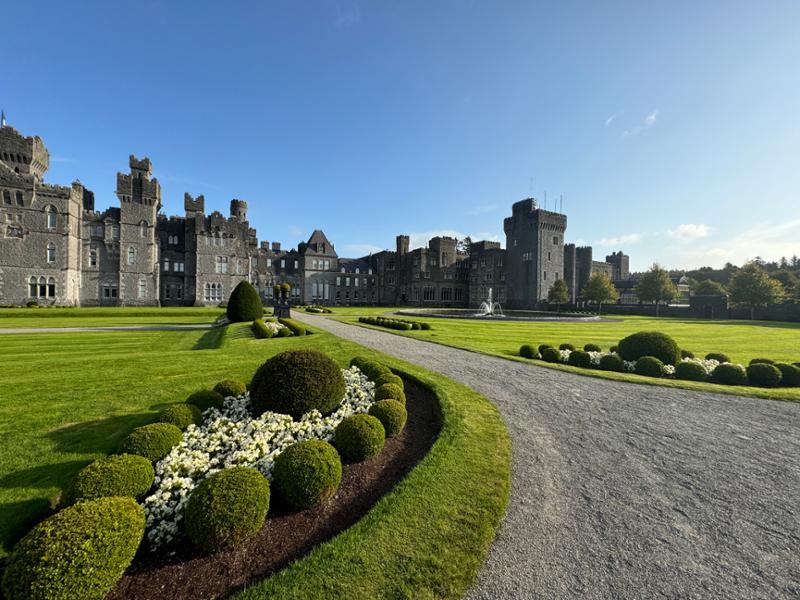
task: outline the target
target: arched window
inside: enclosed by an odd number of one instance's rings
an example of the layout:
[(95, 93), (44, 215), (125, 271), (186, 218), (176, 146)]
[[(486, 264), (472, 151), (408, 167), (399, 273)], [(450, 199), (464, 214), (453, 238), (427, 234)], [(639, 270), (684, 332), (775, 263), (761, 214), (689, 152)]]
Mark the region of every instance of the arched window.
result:
[(11, 205), (11, 196), (9, 191), (7, 190), (3, 190), (3, 201), (5, 205)]
[(32, 276), (31, 276), (29, 280), (29, 296), (32, 297), (36, 297), (37, 295), (37, 281), (36, 277)]
[(47, 229), (55, 229), (57, 225), (57, 211), (55, 207), (51, 205), (46, 208), (47, 222)]
[(136, 248), (132, 246), (128, 248), (127, 255), (127, 261), (129, 265), (133, 265), (136, 261)]
[(145, 297), (146, 296), (147, 288), (147, 283), (145, 278), (141, 278), (139, 279), (138, 290), (138, 296), (140, 299)]
[(18, 206), (24, 206), (24, 199), (23, 194), (21, 191), (17, 191), (16, 194), (16, 202)]
[(54, 243), (48, 243), (47, 248), (47, 263), (54, 263), (56, 260), (56, 249)]
[(56, 286), (55, 279), (51, 277), (51, 278), (48, 279), (47, 289), (48, 297), (53, 298), (55, 298), (56, 294)]
[(46, 291), (47, 283), (45, 277), (40, 277), (38, 283), (38, 293), (39, 297), (46, 297)]
[(148, 237), (148, 226), (149, 228), (147, 221), (142, 220), (139, 225), (140, 227), (140, 235), (143, 239)]

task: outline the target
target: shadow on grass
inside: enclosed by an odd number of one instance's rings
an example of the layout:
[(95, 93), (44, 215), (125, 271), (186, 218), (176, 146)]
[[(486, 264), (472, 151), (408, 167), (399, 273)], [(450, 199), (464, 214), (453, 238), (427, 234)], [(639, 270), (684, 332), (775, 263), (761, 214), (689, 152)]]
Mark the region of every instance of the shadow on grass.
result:
[[(24, 501), (0, 503), (0, 515), (14, 515), (13, 522), (3, 518), (0, 524), (0, 554), (8, 553), (19, 540), (36, 524), (54, 512), (51, 502), (45, 498), (38, 498)], [(4, 566), (0, 558), (0, 572)]]
[(60, 463), (39, 466), (12, 472), (0, 478), (0, 488), (36, 488), (45, 489), (53, 487), (62, 487), (72, 479), (73, 475), (92, 461), (88, 460), (77, 460)]
[(227, 327), (216, 327), (209, 330), (200, 337), (191, 350), (199, 350), (218, 349), (223, 345), (226, 335)]
[(153, 422), (158, 414), (146, 411), (132, 414), (120, 415), (95, 420), (72, 424), (47, 433), (46, 437), (54, 443), (54, 450), (58, 452), (85, 453), (106, 453), (113, 452), (125, 436), (134, 428)]

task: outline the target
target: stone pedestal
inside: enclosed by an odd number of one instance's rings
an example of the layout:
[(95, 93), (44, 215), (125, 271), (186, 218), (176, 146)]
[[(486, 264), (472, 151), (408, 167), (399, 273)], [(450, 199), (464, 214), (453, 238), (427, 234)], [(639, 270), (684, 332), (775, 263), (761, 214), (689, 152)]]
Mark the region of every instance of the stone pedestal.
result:
[(287, 301), (276, 303), (273, 308), (273, 316), (277, 318), (290, 318), (290, 305)]

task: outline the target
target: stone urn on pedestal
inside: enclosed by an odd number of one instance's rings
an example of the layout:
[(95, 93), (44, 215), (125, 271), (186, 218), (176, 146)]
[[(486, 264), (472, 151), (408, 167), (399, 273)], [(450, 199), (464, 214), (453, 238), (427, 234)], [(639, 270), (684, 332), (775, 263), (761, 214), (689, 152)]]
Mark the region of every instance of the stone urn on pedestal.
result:
[(287, 283), (274, 285), (274, 304), (273, 313), (276, 318), (290, 318), (290, 309), (289, 294), (292, 287)]

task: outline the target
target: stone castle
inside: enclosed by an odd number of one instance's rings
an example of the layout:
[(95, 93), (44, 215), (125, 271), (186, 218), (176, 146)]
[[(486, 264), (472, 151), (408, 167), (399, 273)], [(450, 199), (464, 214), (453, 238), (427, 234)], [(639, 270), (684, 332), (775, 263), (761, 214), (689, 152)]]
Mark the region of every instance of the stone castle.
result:
[(260, 242), (247, 219), (247, 201), (232, 199), (228, 218), (217, 211), (206, 216), (203, 196), (184, 195), (184, 217), (161, 215), (162, 193), (149, 159), (130, 156), (128, 173), (117, 173), (116, 190), (119, 206), (96, 211), (94, 194), (77, 181), (66, 187), (43, 182), (49, 163), (49, 153), (41, 138), (24, 136), (3, 122), (0, 128), (0, 305), (18, 305), (34, 302), (44, 305), (101, 306), (214, 306), (225, 302), (238, 281), (250, 280), (268, 304), (276, 283), (290, 283), (292, 303), (336, 305), (374, 304), (461, 307), (479, 306), (492, 288), (494, 299), (509, 308), (533, 309), (546, 300), (552, 282), (564, 278), (574, 302), (592, 273), (601, 272), (620, 282), (629, 279), (629, 257), (620, 252), (607, 256), (605, 262), (593, 261), (592, 248), (565, 244), (566, 215), (541, 209), (532, 197), (512, 204), (512, 215), (504, 220), (506, 248), (493, 241), (466, 242), (447, 237), (433, 237), (424, 248), (409, 249), (409, 236), (397, 236), (396, 249), (358, 258), (340, 258), (321, 229), (294, 249), (282, 250), (280, 243)]

